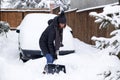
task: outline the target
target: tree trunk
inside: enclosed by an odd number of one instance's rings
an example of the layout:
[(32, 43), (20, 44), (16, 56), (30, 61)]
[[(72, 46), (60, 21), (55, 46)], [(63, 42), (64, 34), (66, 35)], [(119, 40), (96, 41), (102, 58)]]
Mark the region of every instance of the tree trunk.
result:
[(118, 0), (119, 2), (119, 6), (120, 4), (120, 0)]
[(120, 58), (120, 51), (117, 56), (118, 56), (119, 60)]

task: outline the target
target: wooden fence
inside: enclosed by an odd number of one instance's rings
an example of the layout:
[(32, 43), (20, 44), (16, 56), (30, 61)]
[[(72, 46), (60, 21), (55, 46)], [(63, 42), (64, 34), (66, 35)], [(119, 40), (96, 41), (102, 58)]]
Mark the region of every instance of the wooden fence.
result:
[[(75, 37), (79, 38), (80, 40), (90, 44), (94, 44), (94, 43), (91, 39), (92, 36), (103, 37), (110, 37), (109, 34), (114, 28), (113, 27), (109, 27), (105, 29), (99, 29), (99, 25), (101, 25), (94, 22), (95, 18), (94, 18), (90, 16), (89, 15), (90, 12), (98, 12), (98, 13), (103, 11), (103, 8), (95, 8), (97, 9), (82, 10), (81, 11), (76, 9), (71, 11), (66, 12), (67, 22), (68, 25), (72, 28), (74, 36)], [(111, 24), (110, 26), (112, 26)]]
[(19, 24), (20, 25), (21, 22), (26, 15), (30, 13), (50, 13), (57, 14), (59, 11), (59, 7), (56, 8), (51, 11), (47, 9), (28, 9), (30, 10), (25, 9), (17, 10), (13, 9), (9, 9), (5, 10), (7, 9), (2, 9), (0, 12), (0, 21), (5, 21), (9, 23), (12, 28), (16, 28)]
[[(114, 29), (111, 27), (105, 29), (101, 29), (100, 31), (99, 26), (99, 24), (94, 23), (95, 18), (94, 20), (94, 18), (89, 16), (89, 13), (94, 11), (97, 12), (102, 12), (103, 8), (95, 8), (97, 9), (92, 9), (80, 11), (76, 9), (69, 11), (65, 12), (65, 13), (67, 20), (67, 24), (72, 28), (74, 37), (79, 38), (80, 40), (90, 44), (94, 44), (94, 43), (91, 39), (92, 36), (105, 37), (109, 37), (109, 33)], [(33, 13), (51, 13), (58, 14), (59, 10), (59, 8), (55, 8), (57, 9), (53, 9), (52, 11), (48, 10), (37, 10), (39, 9), (33, 10), (1, 10), (0, 13), (0, 20), (5, 21), (7, 21), (10, 25), (11, 26), (14, 28), (15, 28), (20, 24), (22, 20), (25, 16), (26, 14)]]

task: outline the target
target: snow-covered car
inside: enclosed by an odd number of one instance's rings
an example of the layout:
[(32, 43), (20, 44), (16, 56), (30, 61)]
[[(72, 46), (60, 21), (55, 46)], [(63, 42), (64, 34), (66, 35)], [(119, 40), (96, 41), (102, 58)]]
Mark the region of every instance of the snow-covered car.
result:
[[(30, 59), (34, 59), (39, 58), (43, 56), (41, 50), (39, 46), (39, 39), (43, 31), (47, 28), (48, 24), (48, 20), (51, 19), (52, 19), (57, 15), (52, 14), (42, 13), (32, 13), (25, 16), (25, 17), (19, 26), (18, 25), (17, 31), (19, 34), (18, 38), (20, 53), (20, 58), (25, 61)], [(67, 27), (63, 30), (63, 44), (64, 46), (60, 48), (59, 56), (60, 55), (64, 55), (68, 54), (73, 53), (75, 49), (74, 48), (73, 40), (73, 36), (71, 32), (72, 31), (70, 27), (69, 26), (65, 26)]]

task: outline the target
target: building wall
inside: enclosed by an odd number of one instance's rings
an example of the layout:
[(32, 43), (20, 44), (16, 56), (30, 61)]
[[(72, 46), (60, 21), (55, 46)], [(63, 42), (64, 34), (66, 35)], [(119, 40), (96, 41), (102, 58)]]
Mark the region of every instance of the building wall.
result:
[(98, 6), (103, 5), (114, 3), (118, 2), (120, 0), (71, 0), (71, 8), (85, 9), (86, 8)]

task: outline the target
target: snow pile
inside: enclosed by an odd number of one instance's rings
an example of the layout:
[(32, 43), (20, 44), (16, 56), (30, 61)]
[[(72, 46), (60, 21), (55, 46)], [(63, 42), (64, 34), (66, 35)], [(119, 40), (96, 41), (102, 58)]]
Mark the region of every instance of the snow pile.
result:
[(45, 64), (46, 64), (46, 60), (44, 57), (39, 59), (33, 60), (29, 60), (28, 62), (24, 63), (20, 60), (19, 61), (18, 47), (17, 49), (18, 44), (17, 43), (18, 39), (18, 34), (13, 31), (10, 31), (6, 34), (8, 34), (8, 38), (1, 39), (3, 36), (0, 39), (1, 42), (2, 40), (2, 46), (0, 50), (1, 51), (0, 54), (0, 80), (63, 80), (61, 79), (70, 80), (101, 80), (105, 79), (106, 80), (110, 80), (107, 78), (111, 78), (113, 80), (112, 77), (115, 80), (119, 80), (120, 70), (120, 60), (115, 56), (111, 56), (99, 53), (97, 52), (101, 51), (94, 48), (90, 45), (86, 44), (75, 38), (74, 39), (74, 43), (76, 50), (76, 52), (72, 54), (57, 57), (60, 58), (54, 62), (57, 64), (61, 64), (66, 65), (66, 67), (67, 73), (65, 74), (62, 72), (58, 74), (52, 75), (51, 74), (47, 75), (42, 74), (43, 69)]
[[(18, 41), (17, 43), (18, 39), (17, 41), (18, 37), (17, 39), (18, 34), (17, 36), (16, 32), (10, 31), (8, 31), (7, 36), (6, 38), (6, 35), (4, 35), (0, 36), (0, 57), (5, 58), (9, 60), (9, 59), (12, 60), (17, 59), (19, 57), (18, 52)], [(14, 34), (14, 35), (13, 36), (13, 34)], [(15, 40), (14, 41), (14, 39), (15, 39)]]
[[(39, 39), (42, 33), (46, 28), (48, 25), (47, 23), (49, 19), (51, 19), (55, 17), (56, 15), (51, 14), (47, 15), (49, 14), (39, 13), (34, 13), (26, 15), (24, 19), (22, 21), (18, 28), (19, 30), (20, 28), (20, 32), (21, 31), (19, 36), (20, 40), (20, 46), (22, 49), (31, 50), (40, 50), (39, 45)], [(32, 45), (31, 43), (32, 41)]]

